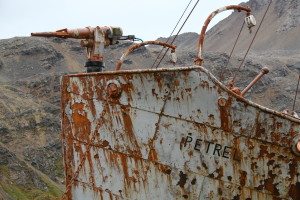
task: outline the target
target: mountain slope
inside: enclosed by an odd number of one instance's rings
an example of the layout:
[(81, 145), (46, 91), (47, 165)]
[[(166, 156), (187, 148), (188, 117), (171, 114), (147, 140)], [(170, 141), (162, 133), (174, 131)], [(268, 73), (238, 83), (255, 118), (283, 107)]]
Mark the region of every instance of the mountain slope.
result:
[[(274, 0), (273, 1), (267, 14), (255, 39), (251, 52), (278, 51), (278, 50), (299, 51), (300, 41), (298, 38), (300, 30), (300, 0)], [(230, 53), (234, 43), (243, 24), (246, 13), (235, 10), (233, 11), (224, 11), (233, 13), (230, 16), (221, 21), (207, 32), (205, 37), (204, 50), (206, 51), (223, 52)], [(251, 34), (245, 25), (238, 42), (237, 47), (235, 52), (238, 53), (245, 52), (253, 38), (257, 30), (270, 1), (268, 0), (250, 0), (249, 2), (240, 4), (247, 7), (251, 7), (252, 13), (256, 19), (258, 25), (252, 28), (252, 32)], [(176, 39), (175, 44), (182, 49), (197, 50), (197, 46), (199, 39), (199, 33), (183, 33)], [(160, 41), (166, 41), (166, 38), (159, 38)]]
[[(262, 23), (261, 27), (255, 39), (251, 52), (277, 51), (280, 50), (294, 50), (299, 51), (300, 41), (298, 38), (300, 30), (300, 0), (273, 0), (269, 10), (266, 15), (265, 19)], [(242, 26), (245, 15), (245, 12), (238, 13), (236, 10), (234, 13), (227, 18), (220, 22), (209, 31), (208, 31), (205, 43), (205, 49), (209, 51), (230, 52)], [(255, 33), (261, 22), (264, 14), (267, 9), (270, 0), (251, 0), (247, 3), (242, 5), (252, 7), (252, 13), (255, 17), (258, 25), (252, 29), (251, 35), (245, 25), (241, 35), (237, 47), (236, 52), (244, 52), (248, 47), (253, 38)]]

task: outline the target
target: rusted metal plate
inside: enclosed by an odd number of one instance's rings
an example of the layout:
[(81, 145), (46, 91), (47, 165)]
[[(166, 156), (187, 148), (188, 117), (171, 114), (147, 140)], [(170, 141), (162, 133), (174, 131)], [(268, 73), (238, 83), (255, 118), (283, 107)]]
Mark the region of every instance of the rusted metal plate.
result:
[(69, 75), (62, 78), (62, 120), (66, 183), (71, 188), (67, 193), (69, 199), (207, 199), (300, 199), (300, 179), (299, 158), (291, 149), (296, 149), (300, 130), (300, 120), (260, 106), (245, 99), (228, 90), (202, 67), (184, 68), (107, 72), (92, 74)]

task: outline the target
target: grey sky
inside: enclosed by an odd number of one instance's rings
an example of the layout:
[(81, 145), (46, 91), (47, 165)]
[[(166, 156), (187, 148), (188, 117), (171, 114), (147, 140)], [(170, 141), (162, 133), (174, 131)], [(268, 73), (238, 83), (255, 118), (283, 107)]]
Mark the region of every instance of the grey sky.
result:
[[(77, 28), (89, 26), (120, 26), (124, 29), (124, 34), (133, 34), (144, 40), (154, 40), (161, 36), (166, 38), (170, 34), (182, 13), (190, 0), (93, 0), (4, 0), (0, 0), (0, 39), (10, 38), (17, 36), (29, 36), (31, 32), (54, 31), (65, 28)], [(198, 5), (190, 18), (181, 33), (186, 32), (195, 32), (199, 33), (207, 16), (213, 11), (223, 6), (227, 5), (238, 4), (247, 0), (200, 0)], [(231, 11), (227, 11), (222, 14), (211, 22), (214, 24), (231, 13)], [(193, 0), (186, 14), (187, 15), (197, 0)]]

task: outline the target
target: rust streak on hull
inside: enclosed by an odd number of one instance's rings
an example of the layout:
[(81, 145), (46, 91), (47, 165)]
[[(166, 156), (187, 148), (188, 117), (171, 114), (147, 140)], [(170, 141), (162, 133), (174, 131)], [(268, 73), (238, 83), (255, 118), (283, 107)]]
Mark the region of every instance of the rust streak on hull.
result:
[[(300, 130), (300, 120), (253, 103), (227, 89), (206, 70), (201, 67), (194, 67), (184, 68), (107, 72), (92, 74), (66, 75), (62, 80), (62, 106), (63, 144), (66, 174), (66, 185), (71, 183), (72, 189), (67, 194), (68, 199), (191, 199), (267, 199), (299, 199), (300, 160), (297, 154)], [(76, 181), (71, 181), (77, 169)], [(117, 95), (112, 95), (118, 88)], [(107, 86), (112, 82), (117, 84), (113, 85)]]

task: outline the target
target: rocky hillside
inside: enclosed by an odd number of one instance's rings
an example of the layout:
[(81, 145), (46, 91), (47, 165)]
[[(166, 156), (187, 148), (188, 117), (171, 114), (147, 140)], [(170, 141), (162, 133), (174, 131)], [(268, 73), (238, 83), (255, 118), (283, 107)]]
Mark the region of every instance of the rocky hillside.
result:
[[(69, 73), (77, 73), (85, 71), (83, 65), (85, 61), (84, 49), (80, 47), (79, 40), (52, 38), (42, 38), (24, 37), (0, 40), (0, 159), (0, 199), (43, 199), (59, 197), (63, 188), (64, 180), (60, 133), (60, 76)], [(236, 86), (243, 88), (266, 66), (270, 69), (270, 73), (265, 76), (245, 97), (265, 106), (278, 110), (288, 109), (292, 107), (300, 66), (300, 41), (297, 37), (300, 33), (299, 0), (273, 0), (273, 3), (254, 44), (236, 81)], [(244, 13), (233, 12), (230, 16), (215, 26), (207, 33), (205, 45), (204, 65), (219, 78), (223, 69), (227, 65), (229, 54), (244, 19)], [(176, 40), (178, 59), (177, 66), (188, 66), (193, 64), (193, 60), (197, 54), (197, 44), (199, 36), (197, 33), (183, 33)], [(144, 47), (136, 50), (129, 55), (123, 64), (122, 69), (150, 68), (161, 48)], [(245, 27), (233, 57), (229, 62), (224, 74), (224, 83), (227, 84), (240, 63), (256, 29), (255, 27), (251, 35)], [(117, 60), (127, 48), (131, 46), (132, 42), (123, 42), (105, 50), (106, 70), (114, 70)], [(251, 6), (259, 24), (269, 1), (263, 0), (251, 0), (246, 4)], [(160, 67), (173, 67), (165, 58)], [(296, 106), (296, 110), (300, 114), (300, 105), (298, 97)], [(166, 40), (166, 38), (160, 38), (157, 40)]]
[[(62, 192), (58, 189), (56, 184), (49, 180), (49, 178), (38, 172), (35, 168), (28, 164), (13, 153), (4, 147), (0, 147), (0, 174), (1, 178), (0, 191), (0, 199), (5, 199), (9, 200), (18, 199), (38, 199), (42, 200), (47, 199), (52, 199), (62, 194)], [(3, 144), (0, 145), (3, 146)]]
[[(280, 51), (278, 50), (299, 51), (300, 41), (298, 38), (300, 30), (300, 0), (273, 0), (255, 40), (250, 52)], [(216, 52), (225, 52), (229, 54), (243, 24), (246, 13), (235, 10), (230, 16), (221, 21), (207, 32), (204, 45), (204, 50)], [(248, 47), (254, 36), (259, 24), (261, 23), (263, 16), (269, 4), (270, 0), (250, 0), (249, 2), (240, 4), (247, 7), (251, 7), (254, 16), (258, 25), (252, 28), (252, 32), (251, 34), (245, 25), (242, 31), (235, 52), (240, 53), (244, 52)], [(180, 49), (193, 50), (197, 51), (197, 46), (199, 39), (199, 33), (183, 33), (176, 39), (175, 43)], [(159, 38), (159, 40), (164, 41), (167, 39), (165, 38)], [(199, 25), (199, 29), (203, 27)]]

